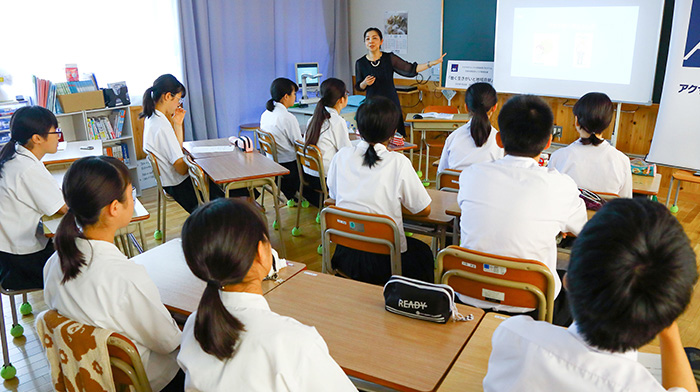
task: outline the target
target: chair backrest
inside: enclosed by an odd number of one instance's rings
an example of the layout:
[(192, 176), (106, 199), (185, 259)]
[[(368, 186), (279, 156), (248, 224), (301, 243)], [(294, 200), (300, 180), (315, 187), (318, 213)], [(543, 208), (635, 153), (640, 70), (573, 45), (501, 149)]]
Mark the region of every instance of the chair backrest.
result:
[(401, 250), (400, 233), (394, 221), (389, 216), (354, 211), (334, 206), (328, 206), (321, 211), (321, 229), (323, 244), (323, 273), (334, 273), (331, 263), (330, 243), (364, 251), (374, 253), (390, 255), (392, 275), (401, 275)]
[(436, 189), (444, 191), (457, 192), (459, 191), (459, 177), (462, 172), (458, 170), (446, 169), (437, 173)]
[(459, 109), (457, 107), (438, 105), (430, 105), (432, 106), (428, 106), (423, 109), (423, 113), (436, 112), (438, 113), (457, 114), (459, 113)]
[(261, 150), (273, 158), (272, 159), (276, 162), (278, 162), (277, 148), (277, 144), (274, 137), (271, 133), (264, 131), (261, 129), (256, 129), (256, 133)]
[(194, 161), (190, 155), (185, 156), (185, 161), (188, 167), (188, 172), (194, 188), (195, 194), (197, 198), (199, 206), (210, 201), (209, 185), (205, 178), (203, 171)]
[(320, 151), (316, 145), (309, 145), (305, 147), (303, 141), (297, 140), (295, 142), (295, 146), (297, 161), (297, 166), (301, 181), (304, 181), (303, 174), (303, 168), (305, 167), (319, 173), (319, 177), (323, 190), (327, 189), (325, 179), (325, 172), (322, 155)]
[(597, 195), (601, 197), (601, 199), (605, 200), (606, 202), (614, 199), (619, 198), (619, 195), (613, 193), (601, 192), (595, 192)]
[(151, 152), (147, 152), (147, 157), (150, 164), (152, 168), (153, 173), (157, 183), (159, 193), (160, 192), (164, 192), (160, 176), (160, 172), (156, 157)]
[(151, 391), (150, 383), (148, 379), (140, 356), (136, 347), (132, 341), (123, 335), (117, 333), (113, 333), (107, 340), (108, 349), (113, 376), (116, 385), (121, 385), (132, 386), (137, 391)]
[(538, 308), (538, 320), (552, 321), (554, 294), (554, 278), (550, 270), (539, 261), (500, 256), (471, 250), (452, 245), (442, 250), (438, 255), (438, 272), (442, 282), (449, 285), (461, 294), (477, 299), (515, 307)]

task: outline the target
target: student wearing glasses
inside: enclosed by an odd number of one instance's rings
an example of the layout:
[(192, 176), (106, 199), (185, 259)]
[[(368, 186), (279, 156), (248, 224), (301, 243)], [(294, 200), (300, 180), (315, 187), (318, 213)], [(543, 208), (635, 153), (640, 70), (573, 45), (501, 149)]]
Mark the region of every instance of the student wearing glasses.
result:
[(0, 285), (6, 289), (20, 289), (43, 288), (42, 270), (46, 261), (54, 252), (53, 242), (45, 237), (40, 219), (44, 215), (53, 215), (57, 213), (66, 213), (67, 209), (59, 186), (41, 161), (45, 154), (56, 153), (61, 132), (58, 128), (57, 119), (51, 111), (39, 106), (19, 108), (10, 119), (11, 139), (0, 152), (0, 223)]

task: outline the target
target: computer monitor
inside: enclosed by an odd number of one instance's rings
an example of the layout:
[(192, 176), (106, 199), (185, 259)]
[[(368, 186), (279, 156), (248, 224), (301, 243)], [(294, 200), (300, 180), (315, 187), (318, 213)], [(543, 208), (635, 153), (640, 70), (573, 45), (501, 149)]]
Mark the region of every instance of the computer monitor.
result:
[[(319, 68), (318, 63), (295, 63), (296, 79), (298, 86), (302, 87), (302, 75), (305, 74), (315, 75), (319, 73)], [(319, 87), (319, 78), (307, 78), (307, 87)]]

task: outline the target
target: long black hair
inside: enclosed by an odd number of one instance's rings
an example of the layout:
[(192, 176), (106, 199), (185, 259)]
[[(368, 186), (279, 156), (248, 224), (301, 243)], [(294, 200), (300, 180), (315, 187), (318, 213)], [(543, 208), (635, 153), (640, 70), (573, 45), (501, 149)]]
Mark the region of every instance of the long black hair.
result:
[(324, 122), (330, 118), (330, 114), (324, 107), (334, 107), (338, 101), (345, 96), (347, 92), (345, 83), (341, 80), (336, 78), (329, 78), (322, 82), (320, 86), (321, 99), (317, 104), (307, 130), (305, 137), (305, 146), (317, 144), (319, 139)]
[(578, 120), (580, 127), (586, 132), (591, 134), (588, 138), (581, 138), (581, 141), (584, 145), (591, 144), (595, 146), (601, 144), (603, 140), (597, 136), (603, 132), (609, 125), (612, 120), (614, 110), (612, 102), (606, 94), (597, 92), (592, 92), (584, 95), (577, 101), (573, 108), (573, 113)]
[(378, 143), (382, 143), (390, 139), (396, 131), (396, 127), (400, 117), (400, 113), (395, 103), (386, 97), (376, 96), (366, 99), (362, 105), (358, 108), (356, 116), (358, 129), (362, 138), (370, 145), (364, 155), (363, 164), (370, 167), (374, 166), (381, 159), (377, 154), (375, 150), (374, 145)]
[(274, 111), (274, 103), (280, 101), (285, 95), (290, 94), (294, 94), (298, 91), (298, 87), (296, 83), (289, 79), (281, 77), (274, 80), (271, 85), (270, 90), (271, 99), (267, 101), (266, 106), (267, 111)]
[(156, 104), (165, 94), (170, 93), (174, 95), (181, 93), (181, 98), (186, 97), (186, 90), (184, 85), (171, 74), (165, 74), (158, 77), (153, 83), (153, 85), (146, 90), (143, 96), (143, 111), (139, 114), (139, 118), (150, 117), (154, 114)]
[(465, 96), (465, 101), (468, 110), (472, 115), (470, 126), (471, 135), (477, 147), (481, 147), (488, 139), (491, 132), (491, 124), (489, 120), (488, 113), (497, 103), (498, 99), (496, 91), (489, 83), (473, 83), (467, 90)]
[(31, 147), (31, 137), (36, 134), (46, 139), (51, 128), (58, 128), (58, 123), (56, 117), (50, 110), (39, 106), (31, 106), (29, 107), (21, 107), (15, 111), (10, 120), (10, 125), (11, 139), (0, 151), (0, 176), (1, 178), (3, 165), (8, 161), (14, 158), (16, 151), (16, 143), (24, 146)]
[(64, 177), (62, 191), (68, 210), (58, 227), (55, 237), (55, 246), (59, 256), (61, 269), (63, 273), (62, 284), (78, 276), (81, 266), (85, 265), (86, 261), (76, 245), (76, 237), (85, 239), (84, 228), (95, 224), (99, 221), (102, 209), (116, 200), (122, 203), (126, 202), (126, 197), (132, 197), (131, 194), (125, 195), (125, 191), (131, 183), (128, 167), (122, 162), (114, 157), (102, 156), (82, 158), (74, 162), (69, 168)]
[(220, 298), (219, 289), (224, 286), (241, 282), (246, 276), (258, 254), (258, 245), (261, 241), (267, 243), (269, 238), (267, 228), (259, 212), (249, 203), (232, 199), (220, 198), (199, 207), (188, 217), (183, 226), (181, 238), (184, 255), (188, 265), (195, 276), (208, 283), (199, 304), (195, 321), (194, 332), (195, 337), (204, 351), (222, 360), (231, 357), (240, 334), (244, 330), (244, 326), (237, 318), (227, 311)]

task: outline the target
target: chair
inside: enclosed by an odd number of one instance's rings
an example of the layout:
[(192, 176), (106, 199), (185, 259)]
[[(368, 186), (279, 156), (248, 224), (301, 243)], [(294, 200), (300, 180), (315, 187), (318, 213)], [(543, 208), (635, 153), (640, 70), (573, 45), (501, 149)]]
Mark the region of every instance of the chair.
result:
[(168, 201), (174, 201), (174, 198), (165, 192), (163, 188), (160, 176), (160, 172), (156, 158), (151, 152), (147, 152), (147, 156), (148, 160), (151, 165), (153, 173), (157, 183), (158, 193), (157, 229), (154, 233), (154, 239), (166, 242), (166, 226), (167, 204)]
[[(255, 130), (261, 153), (264, 153), (271, 157), (275, 162), (279, 163), (278, 161), (277, 144), (273, 135), (259, 128)], [(281, 202), (282, 200), (280, 196), (267, 187), (263, 187), (261, 203), (264, 205), (264, 192), (266, 191), (272, 195), (276, 202)], [(281, 175), (276, 178), (278, 191), (281, 189)], [(291, 207), (295, 205), (293, 200), (288, 200), (287, 205)], [(278, 228), (277, 221), (273, 222), (273, 226), (276, 230)]]
[[(22, 315), (27, 315), (32, 313), (33, 309), (27, 298), (27, 293), (35, 291), (41, 291), (41, 289), (11, 290), (6, 289), (0, 286), (0, 293), (9, 296), (12, 314), (12, 326), (10, 330), (10, 335), (16, 338), (23, 336), (24, 330), (23, 326), (18, 323), (16, 305), (14, 295), (22, 295), (23, 302), (19, 310)], [(16, 374), (16, 369), (11, 363), (9, 353), (9, 348), (6, 334), (6, 330), (4, 312), (2, 301), (2, 295), (0, 295), (0, 340), (2, 345), (3, 359), (3, 365), (0, 371), (0, 377), (6, 380), (14, 378)]]
[[(75, 349), (80, 354), (79, 358), (87, 355), (88, 361), (100, 356), (99, 352), (105, 349), (110, 363), (99, 363), (95, 364), (105, 370), (109, 364), (112, 374), (112, 381), (117, 391), (125, 391), (148, 392), (152, 391), (141, 358), (135, 345), (130, 339), (118, 333), (80, 323), (61, 315), (55, 310), (48, 310), (37, 316), (37, 332), (41, 335), (39, 339), (47, 352), (47, 357), (51, 366), (59, 365), (59, 369), (52, 369), (52, 378), (58, 373), (60, 385), (67, 379), (71, 380), (75, 376), (91, 384), (83, 385), (87, 391), (101, 386), (99, 381), (105, 381), (97, 375), (97, 379), (92, 379), (91, 369), (80, 368), (77, 375), (74, 366), (82, 364), (71, 362), (76, 360)], [(66, 354), (61, 355), (64, 349), (70, 351)], [(96, 370), (94, 362), (92, 368)], [(90, 355), (91, 350), (96, 350)], [(99, 346), (104, 342), (105, 346)]]
[[(304, 179), (304, 167), (318, 172), (321, 185), (321, 190), (316, 190), (319, 195), (319, 211), (316, 217), (316, 222), (320, 224), (320, 210), (324, 200), (329, 198), (326, 184), (325, 171), (323, 165), (323, 161), (322, 154), (316, 145), (310, 145), (305, 147), (303, 142), (296, 140), (295, 144), (297, 164), (300, 180), (299, 196), (303, 197), (303, 187), (311, 185)], [(299, 226), (301, 209), (297, 209), (296, 222), (295, 226), (292, 230), (292, 236), (298, 236), (301, 232)], [(308, 207), (309, 202), (305, 200), (301, 203), (302, 207)]]
[(193, 185), (196, 197), (198, 201), (198, 205), (204, 204), (210, 201), (209, 184), (203, 173), (202, 169), (195, 163), (191, 156), (186, 155), (184, 160), (188, 167), (188, 172)]
[(443, 284), (448, 284), (461, 294), (477, 299), (494, 302), (499, 304), (518, 307), (538, 308), (538, 319), (552, 322), (554, 297), (554, 278), (550, 270), (542, 263), (538, 261), (500, 256), (471, 250), (452, 245), (442, 250), (438, 255), (438, 274)]
[(446, 169), (441, 172), (437, 173), (436, 185), (436, 189), (439, 190), (453, 192), (459, 192), (459, 177), (462, 172), (458, 170)]
[[(444, 147), (444, 142), (428, 142), (425, 136), (425, 133), (422, 133), (421, 144), (419, 154), (419, 161), (418, 168), (422, 167), (422, 159), (423, 145), (425, 145), (426, 149), (425, 177), (424, 186), (429, 184), (429, 175), (428, 175), (430, 155), (430, 148), (432, 147), (439, 148)], [(447, 106), (434, 105), (432, 106), (428, 106), (423, 109), (423, 113), (435, 112), (439, 113), (456, 114), (460, 113), (457, 107)]]
[(342, 271), (335, 271), (331, 266), (330, 242), (347, 247), (373, 253), (390, 255), (391, 270), (393, 275), (402, 275), (400, 233), (394, 221), (389, 216), (354, 211), (334, 206), (328, 206), (321, 211), (322, 255), (322, 272), (332, 274), (339, 273), (343, 275)]

